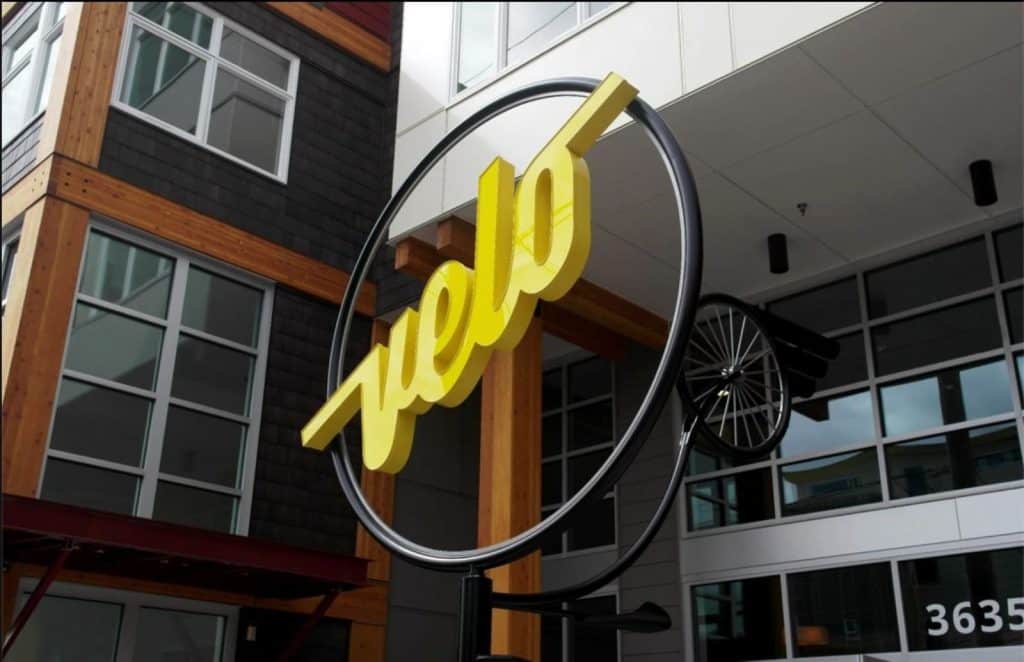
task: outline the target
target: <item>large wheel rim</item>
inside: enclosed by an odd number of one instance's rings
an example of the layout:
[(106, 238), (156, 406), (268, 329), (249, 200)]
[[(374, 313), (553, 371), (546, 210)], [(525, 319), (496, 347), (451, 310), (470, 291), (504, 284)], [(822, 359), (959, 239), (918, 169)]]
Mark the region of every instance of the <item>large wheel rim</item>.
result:
[[(640, 125), (655, 146), (671, 178), (679, 222), (682, 261), (673, 312), (666, 344), (650, 385), (635, 416), (603, 464), (578, 492), (542, 521), (511, 538), (489, 546), (466, 550), (443, 550), (421, 545), (400, 535), (374, 511), (360, 489), (358, 476), (349, 453), (340, 450), (345, 444), (343, 431), (329, 449), (338, 482), (361, 524), (389, 551), (416, 565), (447, 572), (498, 566), (525, 555), (568, 527), (572, 516), (584, 505), (604, 495), (616, 483), (635, 458), (652, 431), (677, 382), (683, 359), (683, 353), (694, 319), (701, 280), (702, 252), (700, 209), (693, 175), (674, 135), (654, 109), (637, 96), (624, 111)], [(394, 194), (376, 221), (354, 264), (338, 314), (332, 341), (328, 373), (327, 394), (328, 398), (342, 381), (341, 364), (346, 353), (357, 296), (386, 237), (387, 230), (417, 184), (457, 144), (480, 125), (515, 107), (540, 99), (569, 96), (588, 96), (601, 82), (594, 79), (570, 78), (544, 81), (523, 87), (483, 107), (454, 129), (422, 159)]]
[(717, 294), (701, 297), (697, 317), (685, 354), (680, 390), (692, 413), (698, 418), (698, 433), (733, 454), (746, 457), (764, 455), (777, 447), (786, 431), (790, 414), (790, 396), (788, 380), (779, 358), (777, 342), (764, 330), (755, 309), (732, 297)]

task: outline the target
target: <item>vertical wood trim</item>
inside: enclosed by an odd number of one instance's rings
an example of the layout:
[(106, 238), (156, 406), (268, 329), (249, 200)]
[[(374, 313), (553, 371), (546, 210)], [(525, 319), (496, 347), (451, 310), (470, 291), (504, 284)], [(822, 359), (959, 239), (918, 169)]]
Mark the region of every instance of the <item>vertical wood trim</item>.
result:
[[(393, 523), (395, 482), (394, 475), (382, 472), (369, 470), (363, 464), (361, 472), (361, 487), (371, 506), (386, 523)], [(368, 579), (387, 582), (390, 577), (391, 556), (366, 530), (363, 526), (358, 525), (356, 537), (356, 556), (370, 560), (367, 571)], [(371, 346), (378, 344), (386, 344), (390, 329), (390, 324), (382, 320), (374, 320), (371, 332)]]
[[(370, 560), (366, 573), (369, 579), (385, 583), (385, 607), (382, 625), (352, 623), (350, 631), (348, 661), (353, 662), (384, 662), (387, 628), (387, 583), (390, 578), (391, 554), (373, 538), (362, 525), (358, 525), (356, 536), (356, 556)], [(371, 506), (386, 523), (393, 523), (395, 483), (395, 475), (369, 470), (362, 464), (361, 475), (361, 487)], [(371, 329), (371, 347), (377, 344), (387, 344), (391, 324), (383, 320), (374, 320)]]
[(16, 265), (15, 281), (11, 285), (9, 308), (3, 319), (3, 346), (2, 459), (4, 492), (35, 498), (63, 358), (68, 325), (73, 306), (77, 276), (88, 225), (88, 211), (47, 196), (25, 214)]
[(41, 130), (37, 155), (44, 157), (55, 152), (91, 166), (98, 166), (107, 119), (127, 6), (126, 2), (71, 2), (65, 18), (60, 50), (56, 64), (46, 113)]
[[(542, 326), (539, 318), (534, 318), (520, 344), (511, 351), (494, 353), (483, 377), (480, 464), (480, 502), (478, 516), (478, 542), (482, 545), (499, 542), (526, 529), (539, 521), (541, 501), (540, 465), (541, 455), (541, 410)], [(538, 615), (495, 609), (492, 624), (492, 649), (495, 654), (514, 655), (536, 661), (540, 655), (540, 619)], [(496, 591), (538, 591), (541, 586), (541, 557), (538, 551), (525, 558), (489, 571)]]
[(384, 660), (386, 641), (386, 627), (382, 625), (373, 625), (353, 622), (350, 627), (348, 662), (380, 662)]

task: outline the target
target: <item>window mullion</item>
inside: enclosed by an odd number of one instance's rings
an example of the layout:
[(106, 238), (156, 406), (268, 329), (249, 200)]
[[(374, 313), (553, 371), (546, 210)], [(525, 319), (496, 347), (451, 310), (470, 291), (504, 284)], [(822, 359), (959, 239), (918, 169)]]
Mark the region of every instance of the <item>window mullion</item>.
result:
[(496, 67), (496, 74), (506, 68), (507, 64), (508, 24), (509, 12), (509, 2), (500, 2), (498, 5), (497, 35), (496, 44), (498, 51), (495, 61)]
[(156, 394), (147, 442), (145, 458), (143, 466), (145, 472), (140, 494), (137, 516), (152, 518), (160, 462), (168, 413), (170, 396), (180, 328), (180, 321), (183, 309), (188, 269), (188, 262), (185, 258), (177, 257), (168, 311), (168, 325), (165, 330), (158, 368)]

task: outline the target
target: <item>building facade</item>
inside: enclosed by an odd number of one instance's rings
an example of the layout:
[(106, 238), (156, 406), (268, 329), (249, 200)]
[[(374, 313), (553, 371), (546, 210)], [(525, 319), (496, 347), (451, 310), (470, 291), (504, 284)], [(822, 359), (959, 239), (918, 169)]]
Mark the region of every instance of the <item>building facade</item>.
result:
[[(424, 3), (407, 5), (402, 38), (393, 184), (397, 186), (435, 143), (482, 106), (527, 83), (562, 76), (602, 78), (613, 70), (637, 87), (675, 133), (695, 172), (704, 220), (704, 292), (724, 291), (835, 339), (842, 347), (811, 398), (796, 399), (788, 433), (775, 453), (741, 462), (699, 446), (673, 516), (649, 549), (617, 583), (568, 609), (625, 612), (651, 600), (670, 612), (672, 628), (654, 635), (589, 630), (572, 619), (544, 618), (537, 633), (539, 660), (1017, 660), (1023, 652), (1024, 472), (1022, 462), (1021, 6), (1001, 3)], [(586, 156), (593, 188), (593, 240), (586, 287), (541, 310), (540, 516), (544, 516), (585, 483), (626, 429), (649, 385), (671, 311), (681, 256), (673, 195), (664, 169), (644, 135), (623, 117)], [(476, 130), (428, 173), (390, 229), (398, 270), (423, 278), (422, 262), (458, 257), (473, 235), (477, 176), (496, 155), (522, 171), (578, 101), (549, 99), (516, 109)], [(516, 580), (495, 579), (503, 590), (551, 588), (579, 580), (605, 567), (637, 539), (667, 482), (686, 409), (677, 401), (666, 412), (640, 457), (612, 493), (544, 552), (538, 576)], [(432, 426), (419, 436), (409, 469), (397, 477), (395, 523), (399, 530), (453, 548), (485, 541), (484, 495), (466, 484), (466, 472), (484, 489), (487, 457), (470, 438), (451, 443), (448, 429), (478, 426), (474, 413), (439, 431)], [(412, 642), (429, 641), (448, 660), (454, 651), (455, 586), (395, 561), (388, 660), (411, 659)], [(997, 201), (978, 199), (968, 166), (988, 160), (994, 172)], [(789, 267), (785, 273), (771, 273), (766, 237), (786, 236)], [(418, 291), (382, 301), (385, 311), (415, 303)], [(448, 513), (444, 532), (431, 531), (436, 506)], [(460, 467), (439, 479), (437, 467)], [(479, 448), (489, 443), (485, 421)]]
[[(611, 585), (563, 608), (578, 613), (622, 613), (654, 601), (671, 616), (671, 628), (654, 634), (618, 633), (564, 618), (495, 611), (494, 652), (550, 661), (905, 660), (1017, 660), (1024, 651), (1024, 277), (1022, 273), (1022, 18), (1020, 3), (132, 3), (5, 3), (3, 18), (3, 628), (18, 631), (10, 660), (57, 660), (73, 651), (90, 659), (445, 661), (456, 655), (458, 579), (392, 559), (356, 525), (325, 456), (300, 447), (299, 430), (322, 404), (337, 305), (360, 247), (390, 193), (442, 137), (483, 105), (527, 83), (556, 77), (622, 75), (658, 110), (683, 147), (697, 180), (704, 222), (703, 292), (727, 292), (838, 341), (842, 351), (812, 396), (795, 400), (789, 432), (774, 453), (740, 462), (700, 440), (673, 512), (637, 564)], [(593, 242), (583, 282), (561, 300), (543, 305), (518, 348), (494, 355), (477, 390), (460, 406), (421, 415), (409, 465), (395, 477), (363, 470), (362, 487), (375, 508), (403, 534), (423, 544), (456, 550), (500, 541), (551, 513), (589, 479), (634, 418), (660, 356), (681, 265), (671, 185), (642, 130), (620, 117), (586, 156), (592, 182)], [(427, 175), (405, 204), (359, 298), (349, 361), (388, 339), (389, 322), (418, 301), (424, 281), (445, 258), (472, 262), (478, 176), (499, 154), (521, 171), (579, 102), (558, 97), (519, 108), (476, 130)], [(623, 553), (642, 531), (665, 489), (688, 408), (673, 398), (624, 479), (544, 549), (492, 574), (497, 591), (536, 591), (587, 578)], [(978, 198), (968, 167), (989, 160), (997, 199)], [(766, 239), (785, 234), (789, 270), (772, 273)]]
[[(372, 659), (382, 644), (387, 572), (366, 563), (373, 556), (339, 492), (328, 459), (301, 449), (297, 431), (318, 407), (324, 394), (331, 327), (355, 254), (389, 193), (396, 87), (391, 45), (401, 25), (401, 5), (361, 3), (3, 3), (3, 351), (4, 633), (20, 630), (5, 660), (186, 660), (345, 659)], [(368, 283), (361, 293), (355, 353), (365, 353), (375, 312), (376, 283)], [(34, 605), (34, 589), (51, 581), (41, 601)]]

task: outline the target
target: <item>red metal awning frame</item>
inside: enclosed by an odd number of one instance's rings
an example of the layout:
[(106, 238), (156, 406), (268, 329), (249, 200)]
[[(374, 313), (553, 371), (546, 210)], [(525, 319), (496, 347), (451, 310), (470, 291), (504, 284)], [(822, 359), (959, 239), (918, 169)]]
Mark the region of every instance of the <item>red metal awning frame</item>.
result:
[(5, 656), (53, 581), (63, 568), (98, 572), (115, 576), (131, 577), (273, 598), (298, 598), (322, 595), (321, 601), (279, 656), (281, 662), (290, 659), (341, 591), (365, 585), (368, 560), (257, 539), (6, 494), (2, 498), (4, 562), (19, 561), (47, 565), (47, 570), (6, 635), (0, 657)]

